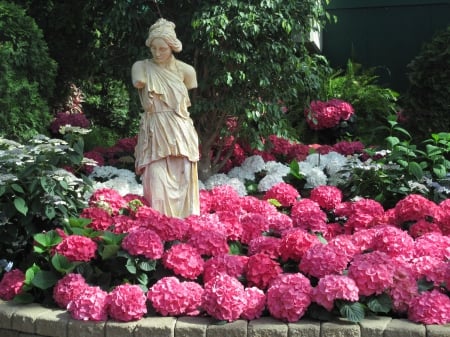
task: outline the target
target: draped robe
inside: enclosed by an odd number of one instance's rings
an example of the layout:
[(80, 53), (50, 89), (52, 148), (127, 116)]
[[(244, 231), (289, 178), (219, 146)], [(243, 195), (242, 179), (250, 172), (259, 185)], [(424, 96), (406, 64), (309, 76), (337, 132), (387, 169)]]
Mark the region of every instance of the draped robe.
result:
[[(181, 73), (164, 68), (150, 60), (144, 60), (142, 65), (145, 72), (145, 87), (138, 90), (142, 106), (144, 110), (141, 119), (137, 144), (135, 149), (136, 169), (142, 172), (142, 180), (144, 191), (144, 196), (153, 208), (168, 216), (184, 218), (192, 214), (199, 214), (199, 196), (197, 163), (199, 159), (198, 136), (188, 110), (190, 103), (188, 92)], [(177, 62), (174, 58), (171, 62)]]

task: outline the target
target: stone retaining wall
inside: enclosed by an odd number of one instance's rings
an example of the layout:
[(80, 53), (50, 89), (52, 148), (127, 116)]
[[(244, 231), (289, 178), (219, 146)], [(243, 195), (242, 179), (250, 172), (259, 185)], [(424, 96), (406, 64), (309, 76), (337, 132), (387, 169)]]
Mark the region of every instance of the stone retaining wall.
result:
[(306, 337), (450, 337), (450, 324), (442, 326), (416, 324), (403, 319), (393, 319), (386, 317), (371, 317), (364, 319), (359, 325), (340, 320), (332, 322), (322, 322), (304, 319), (296, 323), (284, 323), (269, 317), (251, 321), (240, 320), (225, 324), (214, 324), (214, 320), (210, 318), (190, 317), (148, 317), (135, 322), (84, 322), (71, 319), (70, 315), (64, 310), (48, 309), (36, 304), (20, 305), (0, 301), (0, 337), (293, 337), (297, 336)]

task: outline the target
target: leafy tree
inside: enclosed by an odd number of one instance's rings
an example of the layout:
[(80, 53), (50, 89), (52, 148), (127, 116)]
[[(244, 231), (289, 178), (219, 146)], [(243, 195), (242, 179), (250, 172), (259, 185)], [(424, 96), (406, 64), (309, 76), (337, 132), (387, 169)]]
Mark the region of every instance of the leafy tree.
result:
[[(219, 171), (227, 158), (232, 154), (233, 146), (224, 147), (229, 135), (235, 141), (239, 138), (250, 140), (257, 144), (261, 136), (273, 134), (289, 136), (289, 126), (283, 111), (283, 105), (307, 99), (306, 95), (299, 96), (318, 86), (313, 71), (304, 68), (312, 60), (307, 48), (310, 33), (315, 22), (320, 24), (325, 16), (320, 1), (228, 1), (220, 0), (206, 2), (199, 1), (192, 15), (192, 39), (194, 62), (200, 80), (198, 89), (194, 96), (194, 104), (191, 110), (201, 139), (201, 147), (200, 177), (203, 178)], [(231, 117), (234, 121), (235, 128), (224, 127)], [(217, 151), (211, 151), (215, 145)], [(227, 154), (221, 151), (226, 148)]]
[(0, 135), (17, 140), (28, 139), (39, 133), (46, 133), (51, 117), (48, 101), (53, 92), (56, 72), (56, 62), (49, 57), (47, 45), (43, 37), (42, 32), (31, 17), (27, 16), (25, 11), (17, 5), (4, 1), (0, 1), (0, 112), (0, 122), (2, 126)]

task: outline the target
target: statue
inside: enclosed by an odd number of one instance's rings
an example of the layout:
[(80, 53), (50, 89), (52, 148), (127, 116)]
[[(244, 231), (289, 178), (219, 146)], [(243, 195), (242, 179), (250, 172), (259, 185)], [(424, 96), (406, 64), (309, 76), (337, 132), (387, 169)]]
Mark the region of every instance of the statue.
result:
[(136, 171), (141, 177), (145, 197), (151, 207), (168, 216), (181, 218), (200, 213), (199, 200), (198, 173), (197, 164), (199, 159), (198, 136), (187, 108), (191, 105), (188, 90), (198, 87), (195, 69), (191, 66), (175, 58), (173, 54), (182, 51), (182, 43), (177, 39), (174, 23), (161, 18), (150, 27), (148, 37), (145, 44), (150, 50), (152, 58), (138, 61), (133, 64), (131, 72), (133, 86), (138, 89), (140, 100), (144, 111), (141, 118), (137, 144), (135, 150), (136, 161), (135, 165)]

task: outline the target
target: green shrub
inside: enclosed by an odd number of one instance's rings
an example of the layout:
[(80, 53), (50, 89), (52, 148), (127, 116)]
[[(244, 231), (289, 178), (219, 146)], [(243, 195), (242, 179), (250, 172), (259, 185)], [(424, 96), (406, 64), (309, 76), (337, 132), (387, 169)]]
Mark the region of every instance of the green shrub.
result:
[(345, 72), (341, 70), (336, 72), (331, 76), (325, 89), (326, 99), (338, 98), (348, 102), (352, 105), (355, 111), (356, 119), (356, 130), (355, 135), (362, 141), (367, 144), (372, 144), (377, 143), (379, 139), (383, 139), (385, 135), (381, 135), (375, 132), (384, 125), (387, 118), (391, 115), (397, 113), (397, 103), (398, 93), (388, 88), (383, 87), (376, 82), (378, 78), (374, 73), (374, 69), (363, 70), (360, 65), (356, 64), (349, 60)]
[(411, 129), (416, 138), (420, 140), (425, 139), (431, 133), (444, 132), (449, 130), (450, 126), (450, 43), (450, 25), (445, 30), (438, 32), (430, 42), (424, 44), (420, 52), (408, 65), (409, 73), (408, 71), (410, 85), (405, 100), (405, 112), (408, 128)]
[(0, 123), (2, 127), (0, 135), (9, 139), (22, 140), (28, 139), (37, 134), (47, 132), (51, 117), (48, 101), (53, 92), (56, 72), (56, 62), (50, 58), (42, 32), (31, 17), (27, 16), (24, 10), (14, 4), (0, 0)]
[(0, 137), (0, 258), (14, 262), (15, 266), (20, 267), (24, 264), (29, 264), (28, 258), (32, 243), (32, 236), (36, 233), (48, 230), (59, 226), (72, 216), (77, 216), (86, 205), (84, 194), (90, 191), (91, 185), (90, 180), (78, 178), (73, 174), (67, 171), (62, 167), (80, 167), (83, 159), (83, 142), (81, 138), (65, 134), (69, 142), (59, 139), (51, 139), (41, 135), (34, 137), (24, 144), (19, 143)]

